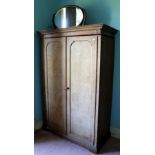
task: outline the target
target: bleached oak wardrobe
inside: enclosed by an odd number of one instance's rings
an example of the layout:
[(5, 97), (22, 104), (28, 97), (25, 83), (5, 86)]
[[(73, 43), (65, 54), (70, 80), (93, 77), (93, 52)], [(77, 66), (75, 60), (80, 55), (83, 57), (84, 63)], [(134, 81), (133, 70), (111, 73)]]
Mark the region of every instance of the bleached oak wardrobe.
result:
[(44, 128), (52, 131), (57, 134), (67, 138), (74, 142), (83, 146), (94, 152), (97, 152), (105, 141), (110, 135), (110, 120), (111, 112), (112, 92), (113, 72), (114, 50), (114, 35), (116, 30), (108, 26), (100, 24), (95, 24), (89, 25), (62, 29), (44, 30), (40, 32), (42, 43), (43, 88), (44, 96)]

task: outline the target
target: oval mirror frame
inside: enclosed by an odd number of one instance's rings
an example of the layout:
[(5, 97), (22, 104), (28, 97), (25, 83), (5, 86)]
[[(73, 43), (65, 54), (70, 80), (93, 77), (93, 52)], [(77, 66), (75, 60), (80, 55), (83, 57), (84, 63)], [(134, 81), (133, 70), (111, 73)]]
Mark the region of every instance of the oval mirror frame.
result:
[(52, 21), (53, 23), (54, 28), (68, 28), (70, 27), (83, 25), (85, 24), (86, 14), (85, 10), (80, 7), (76, 5), (67, 5), (57, 10), (53, 15)]

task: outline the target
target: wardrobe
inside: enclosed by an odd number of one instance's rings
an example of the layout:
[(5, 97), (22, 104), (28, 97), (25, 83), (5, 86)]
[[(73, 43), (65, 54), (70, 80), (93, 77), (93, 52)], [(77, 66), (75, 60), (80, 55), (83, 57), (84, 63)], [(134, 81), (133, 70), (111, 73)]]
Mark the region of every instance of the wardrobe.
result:
[(40, 35), (42, 44), (42, 78), (43, 86), (44, 108), (44, 128), (53, 132), (87, 148), (93, 152), (97, 153), (100, 148), (110, 135), (110, 121), (111, 111), (112, 93), (114, 54), (114, 37), (116, 30), (104, 24), (94, 24), (88, 25), (61, 29), (52, 29), (40, 31)]

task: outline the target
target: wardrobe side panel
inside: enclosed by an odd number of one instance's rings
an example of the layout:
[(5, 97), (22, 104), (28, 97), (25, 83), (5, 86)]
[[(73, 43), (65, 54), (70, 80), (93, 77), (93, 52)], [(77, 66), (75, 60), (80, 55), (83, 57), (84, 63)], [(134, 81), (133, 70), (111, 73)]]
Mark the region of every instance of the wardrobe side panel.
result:
[(113, 37), (103, 36), (101, 38), (101, 50), (100, 75), (99, 94), (99, 104), (98, 124), (98, 147), (101, 147), (102, 145), (110, 135), (110, 123), (111, 113), (112, 95), (113, 76), (114, 54), (114, 39)]

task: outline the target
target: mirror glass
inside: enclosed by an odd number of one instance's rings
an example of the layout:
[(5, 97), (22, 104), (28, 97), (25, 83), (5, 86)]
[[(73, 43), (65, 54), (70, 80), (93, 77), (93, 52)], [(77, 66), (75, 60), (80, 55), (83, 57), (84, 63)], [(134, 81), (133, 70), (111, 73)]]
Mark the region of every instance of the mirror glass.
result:
[(65, 7), (64, 7), (59, 10), (54, 14), (53, 19), (53, 23), (56, 28), (66, 28), (74, 26), (76, 26), (84, 24), (85, 16), (84, 11), (80, 8), (76, 6), (67, 6)]

